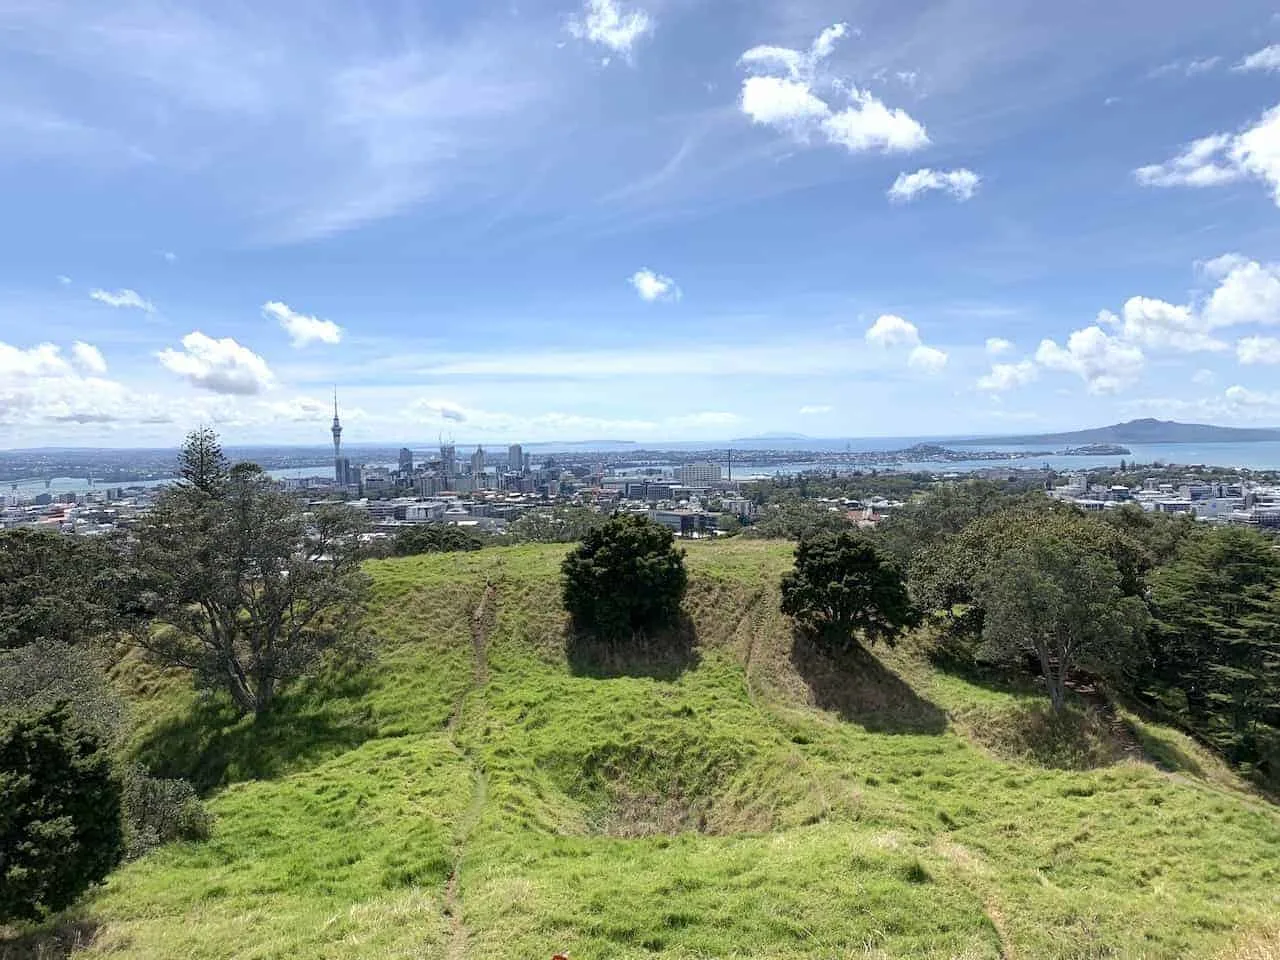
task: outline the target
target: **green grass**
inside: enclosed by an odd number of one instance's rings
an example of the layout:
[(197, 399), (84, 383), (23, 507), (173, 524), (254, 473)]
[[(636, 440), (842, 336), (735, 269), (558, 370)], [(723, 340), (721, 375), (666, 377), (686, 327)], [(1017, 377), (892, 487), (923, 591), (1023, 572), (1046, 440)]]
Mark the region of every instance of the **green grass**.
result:
[(777, 609), (777, 579), (791, 561), (787, 545), (736, 541), (689, 547), (688, 622), (673, 637), (629, 662), (568, 641), (555, 581), (563, 547), (523, 547), (373, 563), (380, 656), (368, 665), (333, 670), (289, 692), (272, 722), (254, 725), (196, 701), (182, 682), (127, 663), (119, 679), (140, 691), (137, 753), (167, 772), (197, 776), (218, 819), (209, 842), (170, 846), (118, 871), (74, 918), (94, 939), (78, 956), (231, 958), (348, 957), (593, 958), (1080, 957), (1275, 957), (1280, 952), (1280, 814), (1191, 740), (1126, 714), (1142, 753), (1120, 749), (1085, 712), (1066, 725), (1023, 732), (1045, 707), (1035, 693), (993, 689), (940, 673), (907, 651), (831, 662), (796, 641)]

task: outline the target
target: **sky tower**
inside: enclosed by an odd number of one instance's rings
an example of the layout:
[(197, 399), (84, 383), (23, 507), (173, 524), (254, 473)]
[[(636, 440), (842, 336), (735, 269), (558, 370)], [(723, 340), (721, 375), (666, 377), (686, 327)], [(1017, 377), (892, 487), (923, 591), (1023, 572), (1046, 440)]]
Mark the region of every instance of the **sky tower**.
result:
[(335, 386), (334, 391), (334, 414), (331, 431), (333, 440), (335, 460), (341, 458), (341, 441), (342, 427), (340, 423), (338, 408), (337, 392)]
[(336, 387), (334, 387), (334, 415), (331, 430), (334, 448), (335, 481), (339, 485), (345, 485), (348, 481), (348, 472), (347, 465), (341, 455), (341, 439), (342, 429), (339, 417)]

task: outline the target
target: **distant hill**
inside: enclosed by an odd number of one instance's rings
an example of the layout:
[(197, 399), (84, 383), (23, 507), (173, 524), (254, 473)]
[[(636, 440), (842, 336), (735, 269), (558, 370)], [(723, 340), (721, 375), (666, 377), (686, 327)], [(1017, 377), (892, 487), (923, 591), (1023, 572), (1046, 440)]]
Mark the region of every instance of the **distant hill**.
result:
[(1013, 437), (989, 437), (975, 438), (965, 442), (999, 442), (1003, 444), (1036, 444), (1132, 443), (1136, 444), (1280, 441), (1280, 429), (1268, 428), (1238, 428), (1201, 424), (1192, 424), (1146, 418), (1098, 428), (1059, 433), (1025, 435)]

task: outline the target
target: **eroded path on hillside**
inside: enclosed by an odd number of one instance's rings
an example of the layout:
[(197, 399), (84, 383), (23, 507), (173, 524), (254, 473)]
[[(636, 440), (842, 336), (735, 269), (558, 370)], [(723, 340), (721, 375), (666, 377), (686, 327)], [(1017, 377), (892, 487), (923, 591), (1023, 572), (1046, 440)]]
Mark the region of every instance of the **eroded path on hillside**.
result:
[(448, 724), (450, 739), (464, 756), (471, 770), (473, 785), (471, 801), (458, 825), (454, 845), (454, 860), (445, 888), (444, 912), (450, 926), (450, 937), (447, 957), (451, 960), (463, 960), (467, 953), (468, 933), (463, 916), (460, 891), (460, 874), (469, 839), (478, 825), (487, 799), (488, 783), (487, 772), (478, 753), (462, 733), (465, 721), (469, 721), (484, 710), (484, 691), (489, 679), (487, 646), (496, 621), (497, 585), (491, 577), (486, 583), (470, 621), (472, 648), (472, 680), (456, 702)]

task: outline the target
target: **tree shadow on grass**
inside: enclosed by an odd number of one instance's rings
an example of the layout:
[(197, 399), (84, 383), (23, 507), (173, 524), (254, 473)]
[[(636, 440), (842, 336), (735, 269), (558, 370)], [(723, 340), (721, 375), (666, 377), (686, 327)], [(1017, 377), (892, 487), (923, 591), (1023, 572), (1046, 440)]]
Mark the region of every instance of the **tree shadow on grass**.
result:
[(57, 919), (34, 929), (11, 929), (0, 925), (0, 960), (64, 960), (74, 953), (91, 945), (96, 935), (98, 926), (95, 922), (79, 919)]
[(597, 678), (644, 677), (666, 681), (675, 681), (686, 671), (696, 667), (700, 661), (697, 645), (696, 627), (690, 617), (682, 613), (676, 625), (659, 633), (616, 641), (602, 640), (570, 623), (565, 630), (565, 650), (570, 669), (574, 675)]
[(873, 732), (893, 734), (942, 734), (947, 728), (947, 715), (933, 703), (919, 696), (909, 685), (860, 645), (847, 652), (827, 652), (819, 639), (798, 628), (793, 631), (792, 664), (809, 688), (816, 706), (836, 713), (844, 720), (856, 723)]
[(273, 778), (292, 768), (331, 757), (354, 748), (376, 735), (377, 727), (367, 706), (359, 702), (372, 686), (368, 671), (348, 672), (347, 665), (333, 665), (316, 677), (301, 682), (278, 694), (270, 712), (259, 717), (241, 716), (225, 694), (202, 695), (186, 712), (169, 718), (151, 729), (136, 751), (136, 759), (158, 777), (186, 779), (202, 794), (220, 786), (241, 781)]

